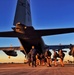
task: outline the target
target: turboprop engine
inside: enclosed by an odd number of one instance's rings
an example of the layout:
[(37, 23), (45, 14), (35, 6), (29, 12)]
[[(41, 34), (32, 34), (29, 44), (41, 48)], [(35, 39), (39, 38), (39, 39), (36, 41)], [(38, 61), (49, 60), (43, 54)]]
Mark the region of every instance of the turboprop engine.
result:
[(15, 56), (13, 57), (17, 56), (17, 52), (15, 51), (8, 50), (10, 51), (3, 50), (5, 54), (7, 54), (9, 56)]

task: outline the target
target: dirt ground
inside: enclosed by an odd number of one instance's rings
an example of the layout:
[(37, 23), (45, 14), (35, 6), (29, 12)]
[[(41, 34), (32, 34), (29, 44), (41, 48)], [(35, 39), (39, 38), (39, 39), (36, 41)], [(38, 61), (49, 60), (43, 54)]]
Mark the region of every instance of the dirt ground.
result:
[(56, 67), (52, 66), (53, 67), (41, 66), (33, 67), (29, 66), (26, 64), (0, 64), (0, 75), (74, 75), (74, 65), (68, 65), (70, 64), (63, 66), (65, 67), (59, 67), (61, 66)]

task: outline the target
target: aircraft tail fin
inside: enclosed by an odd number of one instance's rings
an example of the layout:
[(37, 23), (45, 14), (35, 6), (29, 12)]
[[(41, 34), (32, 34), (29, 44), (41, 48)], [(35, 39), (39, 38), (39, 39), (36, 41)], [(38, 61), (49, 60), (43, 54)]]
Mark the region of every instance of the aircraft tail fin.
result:
[(30, 5), (30, 0), (18, 0), (16, 10), (14, 21), (13, 25), (14, 24), (15, 26), (18, 22), (19, 23), (23, 24), (27, 26), (31, 26), (32, 24), (31, 16)]

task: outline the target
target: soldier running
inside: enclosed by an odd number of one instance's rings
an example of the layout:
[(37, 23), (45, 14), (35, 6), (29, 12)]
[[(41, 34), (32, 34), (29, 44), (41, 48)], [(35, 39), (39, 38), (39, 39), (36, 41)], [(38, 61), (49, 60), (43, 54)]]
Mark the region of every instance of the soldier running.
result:
[(58, 51), (58, 52), (60, 60), (60, 63), (63, 68), (64, 66), (63, 60), (65, 55), (61, 49)]
[(54, 50), (53, 49), (54, 53), (53, 55), (54, 63), (55, 68), (57, 65), (57, 59), (58, 55), (56, 51)]
[(47, 67), (51, 67), (51, 55), (52, 55), (50, 51), (47, 49), (45, 52), (45, 57), (47, 60)]

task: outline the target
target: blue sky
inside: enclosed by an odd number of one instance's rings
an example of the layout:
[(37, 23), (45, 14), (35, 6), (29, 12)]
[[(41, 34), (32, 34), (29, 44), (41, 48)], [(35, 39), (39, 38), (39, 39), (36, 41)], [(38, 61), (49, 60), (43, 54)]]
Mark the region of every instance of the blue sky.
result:
[[(49, 29), (53, 28), (51, 29), (56, 28), (74, 28), (74, 0), (31, 0), (31, 7), (32, 21), (32, 25), (33, 25), (35, 29)], [(8, 31), (12, 30), (11, 27), (13, 27), (13, 22), (15, 13), (17, 0), (0, 0), (0, 32), (4, 31)], [(70, 33), (68, 34), (57, 35), (49, 36), (42, 37), (45, 43), (49, 45), (52, 45), (57, 44), (57, 45), (61, 43), (62, 44), (70, 44), (70, 43), (74, 44), (74, 33)], [(16, 38), (12, 39), (14, 38), (1, 38), (0, 36), (0, 47), (3, 46), (10, 46), (12, 43), (12, 46), (20, 46), (20, 43), (18, 39)], [(18, 51), (19, 56), (20, 54), (22, 58), (23, 57), (25, 56), (19, 52)], [(0, 55), (1, 55), (5, 56), (3, 52), (1, 50)], [(0, 60), (1, 58), (3, 56), (0, 56)]]

